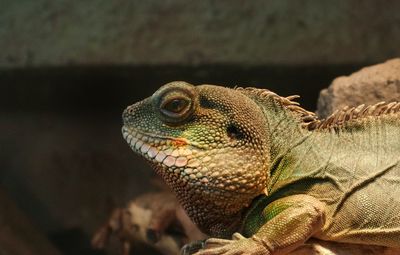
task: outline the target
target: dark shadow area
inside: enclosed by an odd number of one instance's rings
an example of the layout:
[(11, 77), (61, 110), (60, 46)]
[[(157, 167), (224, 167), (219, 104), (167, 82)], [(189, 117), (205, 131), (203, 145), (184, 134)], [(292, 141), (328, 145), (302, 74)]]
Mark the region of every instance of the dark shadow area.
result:
[(314, 110), (319, 91), (329, 85), (332, 80), (338, 76), (349, 74), (368, 64), (364, 64), (325, 66), (320, 65), (312, 66), (260, 66), (244, 67), (236, 65), (216, 65), (182, 66), (167, 65), (163, 66), (120, 66), (48, 67), (4, 70), (0, 71), (0, 108), (9, 111), (45, 111), (69, 113), (83, 111), (110, 111), (117, 114), (127, 105), (151, 95), (158, 87), (170, 81), (183, 80), (195, 84), (213, 84), (227, 86), (253, 86), (267, 88), (281, 95), (301, 94), (301, 102), (307, 109)]

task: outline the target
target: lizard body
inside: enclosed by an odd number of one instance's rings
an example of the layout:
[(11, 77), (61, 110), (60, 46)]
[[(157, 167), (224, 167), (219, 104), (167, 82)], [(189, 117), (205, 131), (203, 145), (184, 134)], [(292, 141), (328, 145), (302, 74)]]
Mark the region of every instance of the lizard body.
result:
[(172, 82), (160, 88), (153, 96), (131, 106), (124, 111), (123, 135), (134, 151), (145, 157), (173, 190), (188, 214), (201, 230), (213, 237), (206, 242), (207, 247), (195, 254), (285, 254), (297, 248), (311, 237), (338, 242), (376, 245), (400, 248), (400, 120), (400, 103), (395, 103), (344, 109), (322, 121), (292, 101), (295, 97), (281, 97), (267, 90), (251, 88), (239, 88), (233, 89), (209, 85), (194, 86), (184, 82)]

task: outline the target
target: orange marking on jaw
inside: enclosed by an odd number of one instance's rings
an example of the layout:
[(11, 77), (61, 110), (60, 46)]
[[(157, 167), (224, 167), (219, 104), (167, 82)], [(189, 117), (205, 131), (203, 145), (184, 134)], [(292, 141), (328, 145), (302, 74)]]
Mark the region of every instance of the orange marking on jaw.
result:
[(176, 147), (179, 147), (184, 146), (188, 144), (185, 140), (181, 139), (177, 138), (179, 139), (175, 139), (171, 141), (172, 145)]

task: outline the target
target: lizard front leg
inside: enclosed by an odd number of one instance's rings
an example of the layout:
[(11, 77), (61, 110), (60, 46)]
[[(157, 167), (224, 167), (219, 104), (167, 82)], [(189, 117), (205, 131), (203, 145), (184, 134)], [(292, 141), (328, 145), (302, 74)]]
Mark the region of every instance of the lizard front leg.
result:
[[(238, 255), (242, 254), (251, 255), (277, 255), (286, 254), (300, 246), (313, 235), (321, 231), (325, 220), (324, 204), (318, 200), (310, 196), (304, 195), (295, 195), (277, 200), (271, 203), (264, 209), (259, 217), (264, 219), (265, 224), (260, 227), (252, 236), (246, 238), (236, 232), (230, 240), (211, 238), (207, 240), (205, 249), (194, 254), (199, 255)], [(245, 224), (250, 224), (252, 228), (257, 228), (258, 219), (248, 219)]]

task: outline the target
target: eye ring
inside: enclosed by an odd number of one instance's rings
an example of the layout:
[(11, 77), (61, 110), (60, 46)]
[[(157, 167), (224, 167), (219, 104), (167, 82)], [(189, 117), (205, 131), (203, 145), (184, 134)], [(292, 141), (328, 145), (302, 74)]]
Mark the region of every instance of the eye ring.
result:
[(170, 125), (176, 125), (181, 123), (191, 116), (195, 110), (197, 103), (197, 95), (195, 87), (193, 85), (183, 82), (173, 82), (163, 86), (152, 96), (153, 104), (161, 119), (161, 120)]
[(165, 115), (174, 118), (178, 118), (181, 116), (185, 115), (185, 114), (189, 109), (191, 104), (190, 99), (185, 97), (181, 95), (179, 96), (165, 98), (161, 103), (160, 106), (160, 111)]

